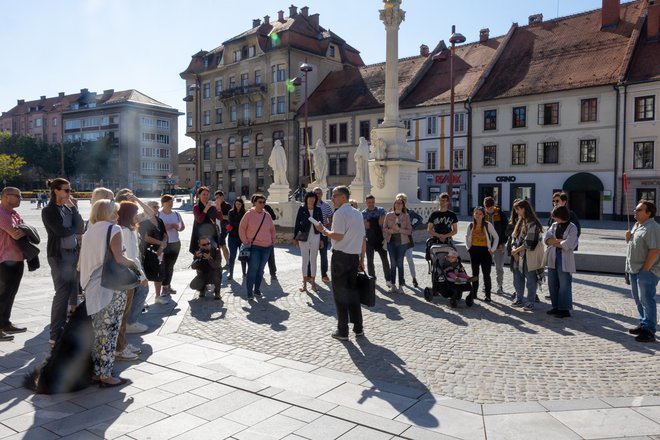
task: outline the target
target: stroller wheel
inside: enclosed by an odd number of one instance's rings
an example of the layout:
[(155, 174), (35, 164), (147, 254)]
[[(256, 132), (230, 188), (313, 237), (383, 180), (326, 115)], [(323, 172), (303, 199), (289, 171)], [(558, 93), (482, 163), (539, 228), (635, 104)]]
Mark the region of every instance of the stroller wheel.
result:
[(471, 292), (466, 298), (465, 301), (467, 306), (470, 307), (474, 304), (474, 300)]
[(457, 306), (457, 300), (455, 298), (451, 298), (450, 301), (450, 305), (452, 308), (456, 308)]
[(432, 302), (433, 296), (433, 292), (432, 294), (431, 288), (427, 287), (424, 290), (424, 297), (427, 302)]

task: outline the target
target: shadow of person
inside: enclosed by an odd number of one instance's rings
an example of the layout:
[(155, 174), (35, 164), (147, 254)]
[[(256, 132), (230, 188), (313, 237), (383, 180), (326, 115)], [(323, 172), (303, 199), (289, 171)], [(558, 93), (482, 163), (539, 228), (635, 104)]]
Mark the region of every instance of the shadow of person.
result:
[[(429, 389), (408, 370), (404, 361), (392, 351), (382, 346), (375, 345), (366, 337), (357, 337), (355, 345), (349, 341), (344, 344), (351, 359), (365, 378), (369, 380), (371, 386), (365, 389), (357, 403), (361, 404), (370, 399), (379, 399), (386, 402), (418, 426), (430, 428), (439, 426), (439, 421), (431, 414), (430, 409), (435, 405), (435, 399), (430, 397)], [(419, 398), (424, 395), (423, 401)]]
[(287, 329), (287, 326), (283, 324), (290, 318), (290, 311), (281, 309), (273, 304), (268, 298), (263, 297), (251, 302), (250, 301), (250, 306), (243, 306), (242, 308), (246, 313), (246, 318), (250, 321), (262, 325), (269, 325), (272, 330), (277, 331), (283, 331)]
[(192, 317), (199, 321), (205, 322), (209, 322), (225, 318), (227, 311), (224, 300), (217, 300), (212, 296), (210, 297), (205, 297), (201, 298), (197, 297), (188, 301), (190, 313)]

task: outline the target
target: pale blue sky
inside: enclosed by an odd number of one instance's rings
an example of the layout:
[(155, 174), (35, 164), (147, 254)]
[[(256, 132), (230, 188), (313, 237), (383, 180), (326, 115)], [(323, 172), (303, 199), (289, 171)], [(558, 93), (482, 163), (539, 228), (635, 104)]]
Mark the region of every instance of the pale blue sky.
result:
[[(251, 27), (253, 19), (269, 15), (273, 21), (281, 8), (288, 17), (289, 5), (309, 6), (310, 14), (319, 13), (321, 26), (330, 29), (360, 51), (365, 64), (385, 61), (385, 31), (378, 12), (382, 7), (382, 0), (291, 1), (253, 0), (234, 1), (214, 0), (36, 0), (27, 1), (2, 0), (3, 24), (0, 28), (0, 39), (3, 43), (0, 96), (0, 110), (6, 111), (15, 106), (17, 99), (34, 100), (43, 95), (53, 97), (59, 92), (74, 93), (83, 88), (98, 92), (112, 88), (116, 90), (135, 89), (182, 111), (185, 86), (178, 74), (187, 67), (191, 55), (201, 49), (209, 50)], [(432, 50), (441, 39), (448, 40), (452, 24), (471, 41), (477, 40), (480, 28), (489, 27), (492, 37), (506, 33), (513, 21), (525, 25), (530, 14), (542, 13), (546, 20), (602, 7), (602, 0), (469, 0), (457, 1), (435, 0), (403, 0), (402, 7), (406, 12), (406, 19), (399, 29), (399, 57), (417, 55), (420, 44), (427, 44)], [(184, 136), (184, 120), (180, 117), (179, 151), (194, 146), (194, 142)]]

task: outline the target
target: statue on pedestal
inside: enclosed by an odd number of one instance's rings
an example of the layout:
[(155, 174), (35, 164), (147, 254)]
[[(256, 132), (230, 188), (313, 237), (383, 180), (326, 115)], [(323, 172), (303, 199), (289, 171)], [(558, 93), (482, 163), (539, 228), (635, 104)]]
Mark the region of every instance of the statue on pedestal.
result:
[(383, 139), (379, 137), (376, 129), (371, 130), (371, 158), (377, 160), (383, 160), (387, 158), (387, 147), (386, 143)]
[(285, 151), (280, 140), (279, 139), (275, 141), (268, 163), (268, 164), (273, 170), (273, 183), (276, 185), (284, 185), (289, 186), (288, 180), (286, 175), (287, 173), (287, 160)]
[(310, 147), (309, 151), (313, 154), (313, 158), (315, 178), (313, 185), (323, 188), (327, 188), (328, 162), (327, 151), (324, 142), (318, 138), (315, 149)]
[(356, 174), (352, 184), (363, 184), (361, 183), (369, 184), (370, 182), (368, 167), (368, 162), (370, 153), (369, 150), (369, 145), (364, 137), (360, 137), (358, 146), (354, 154), (354, 159), (356, 163)]

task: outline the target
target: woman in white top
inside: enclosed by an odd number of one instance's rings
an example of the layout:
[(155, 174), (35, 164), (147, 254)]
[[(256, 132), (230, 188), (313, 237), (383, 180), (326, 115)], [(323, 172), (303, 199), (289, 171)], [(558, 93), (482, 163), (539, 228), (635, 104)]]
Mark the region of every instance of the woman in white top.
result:
[(167, 194), (161, 197), (161, 203), (162, 207), (157, 216), (164, 222), (167, 234), (167, 245), (163, 253), (163, 262), (161, 266), (163, 272), (162, 277), (162, 290), (163, 294), (170, 295), (176, 294), (176, 290), (172, 289), (170, 285), (176, 261), (180, 252), (181, 245), (179, 233), (185, 229), (185, 225), (181, 217), (178, 212), (172, 210), (174, 198), (171, 195)]
[(81, 285), (85, 293), (87, 312), (92, 319), (92, 323), (94, 330), (94, 345), (92, 349), (92, 358), (94, 366), (94, 375), (100, 382), (100, 387), (110, 387), (126, 384), (126, 380), (112, 375), (117, 338), (121, 319), (126, 303), (126, 293), (122, 291), (115, 291), (101, 286), (102, 270), (107, 247), (106, 242), (108, 230), (110, 227), (110, 249), (115, 260), (119, 264), (137, 269), (138, 263), (125, 257), (122, 252), (123, 244), (119, 226), (115, 224), (118, 218), (118, 205), (110, 200), (99, 200), (92, 207), (89, 226), (83, 237), (80, 255), (80, 267)]

